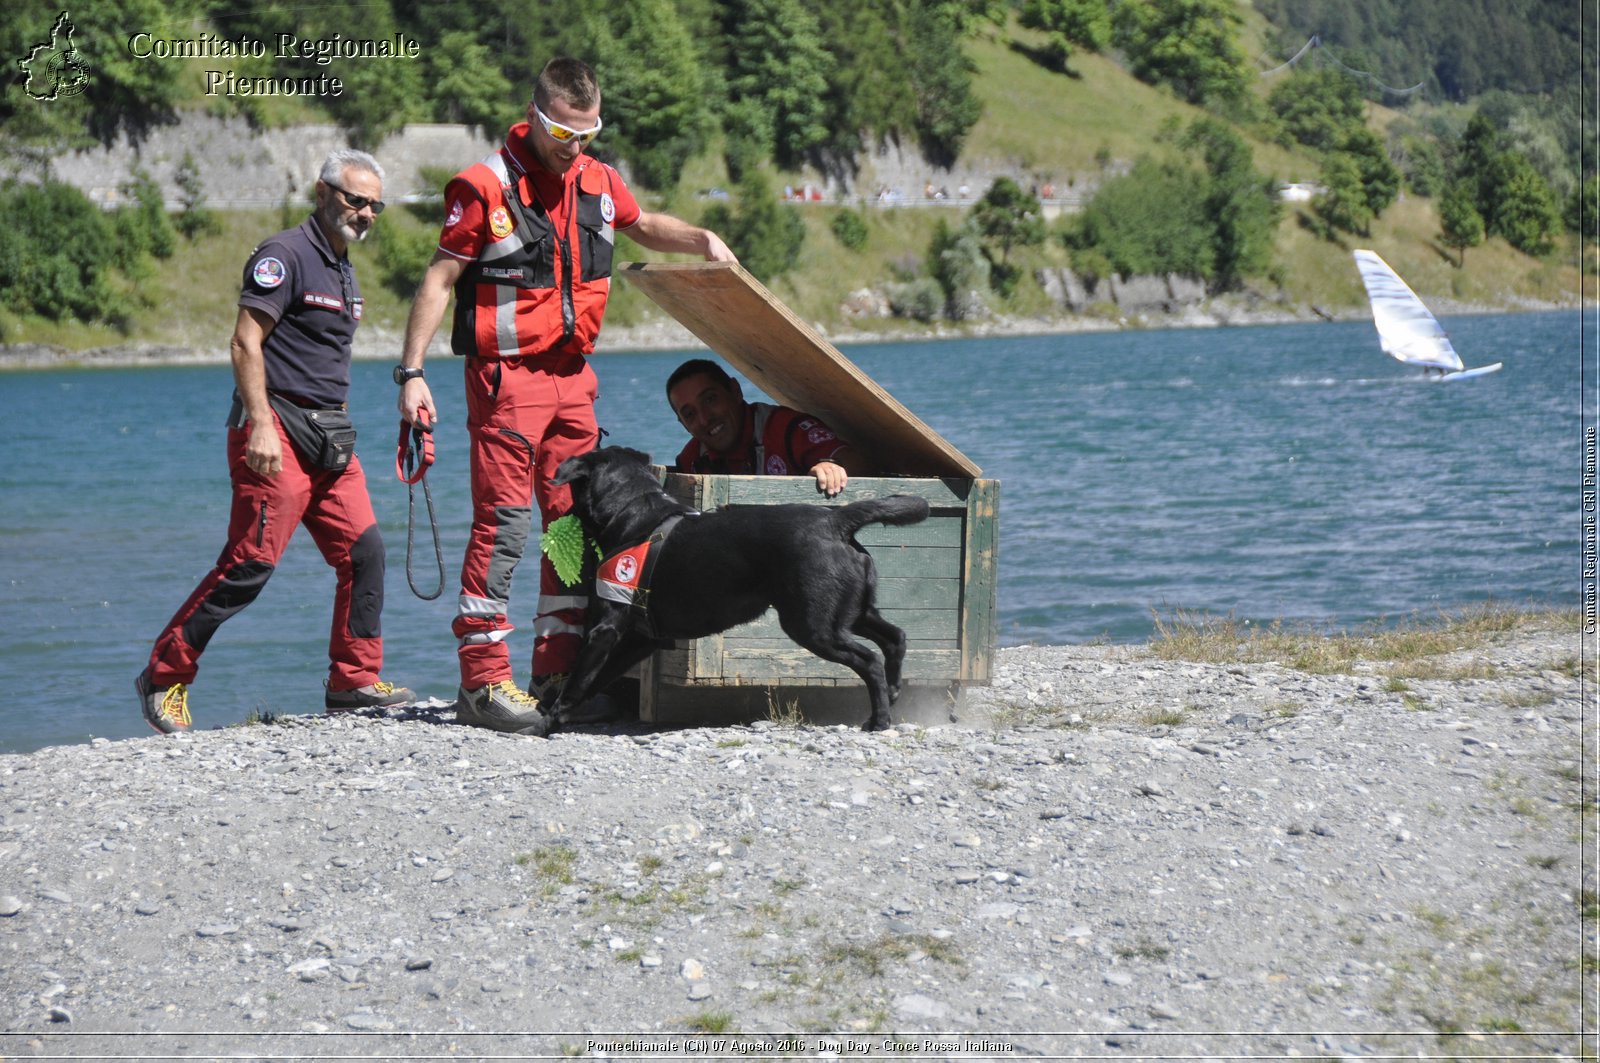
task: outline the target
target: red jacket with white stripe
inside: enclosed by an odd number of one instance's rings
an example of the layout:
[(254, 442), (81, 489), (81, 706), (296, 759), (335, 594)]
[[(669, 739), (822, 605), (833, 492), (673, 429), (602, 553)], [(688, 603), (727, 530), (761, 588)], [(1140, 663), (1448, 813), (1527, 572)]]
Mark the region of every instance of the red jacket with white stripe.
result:
[(590, 353), (600, 329), (609, 292), (616, 229), (630, 226), (639, 219), (639, 207), (617, 171), (590, 157), (582, 155), (564, 175), (553, 175), (541, 167), (525, 144), (530, 126), (523, 122), (511, 128), (502, 149), (457, 175), (446, 189), (447, 216), (440, 242), (440, 250), (469, 263), (457, 283), (451, 345), (455, 354), (497, 358), (554, 353)]

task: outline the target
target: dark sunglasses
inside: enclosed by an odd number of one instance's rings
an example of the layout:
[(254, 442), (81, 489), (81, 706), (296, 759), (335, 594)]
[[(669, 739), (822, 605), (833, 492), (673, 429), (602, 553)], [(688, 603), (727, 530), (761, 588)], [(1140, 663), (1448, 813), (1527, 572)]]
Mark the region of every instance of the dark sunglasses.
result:
[(385, 203), (381, 200), (353, 194), (340, 187), (329, 182), (323, 182), (338, 193), (350, 208), (357, 211), (370, 207), (374, 215), (381, 214), (385, 208)]

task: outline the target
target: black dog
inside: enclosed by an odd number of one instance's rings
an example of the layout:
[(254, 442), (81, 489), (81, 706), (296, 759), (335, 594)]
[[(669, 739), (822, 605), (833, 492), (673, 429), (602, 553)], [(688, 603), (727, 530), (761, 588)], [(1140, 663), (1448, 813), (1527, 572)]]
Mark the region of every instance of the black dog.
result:
[[(801, 504), (735, 507), (699, 514), (668, 495), (648, 467), (648, 454), (611, 446), (565, 460), (551, 483), (572, 487), (573, 511), (607, 558), (597, 576), (583, 645), (569, 681), (547, 712), (559, 727), (564, 712), (607, 686), (631, 666), (672, 640), (704, 637), (753, 620), (774, 606), (785, 634), (818, 657), (850, 667), (865, 681), (872, 706), (866, 730), (882, 730), (890, 725), (888, 709), (899, 693), (906, 639), (903, 631), (875, 609), (876, 571), (870, 555), (853, 538), (855, 531), (873, 522), (908, 526), (928, 517), (927, 500), (905, 494), (836, 507)], [(850, 635), (853, 631), (880, 647), (883, 661)], [(649, 542), (648, 554), (634, 549)]]

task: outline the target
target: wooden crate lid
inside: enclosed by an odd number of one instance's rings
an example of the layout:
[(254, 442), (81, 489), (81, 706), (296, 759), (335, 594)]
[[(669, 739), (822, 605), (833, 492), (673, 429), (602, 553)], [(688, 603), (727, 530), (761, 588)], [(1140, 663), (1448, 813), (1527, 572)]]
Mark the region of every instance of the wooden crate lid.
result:
[(982, 469), (892, 397), (736, 263), (623, 263), (620, 273), (777, 402), (820, 417), (878, 467), (883, 475), (979, 478)]

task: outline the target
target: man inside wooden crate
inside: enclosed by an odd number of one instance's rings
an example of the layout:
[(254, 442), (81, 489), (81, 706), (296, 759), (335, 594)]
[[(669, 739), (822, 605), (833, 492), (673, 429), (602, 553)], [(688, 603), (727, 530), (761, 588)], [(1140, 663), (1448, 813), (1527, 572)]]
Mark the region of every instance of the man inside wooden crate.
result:
[(675, 416), (693, 438), (678, 456), (674, 465), (677, 472), (731, 475), (813, 475), (819, 491), (831, 498), (846, 488), (850, 474), (863, 475), (868, 471), (856, 451), (817, 417), (783, 406), (745, 401), (740, 384), (715, 361), (699, 358), (684, 362), (668, 378), (665, 391)]

